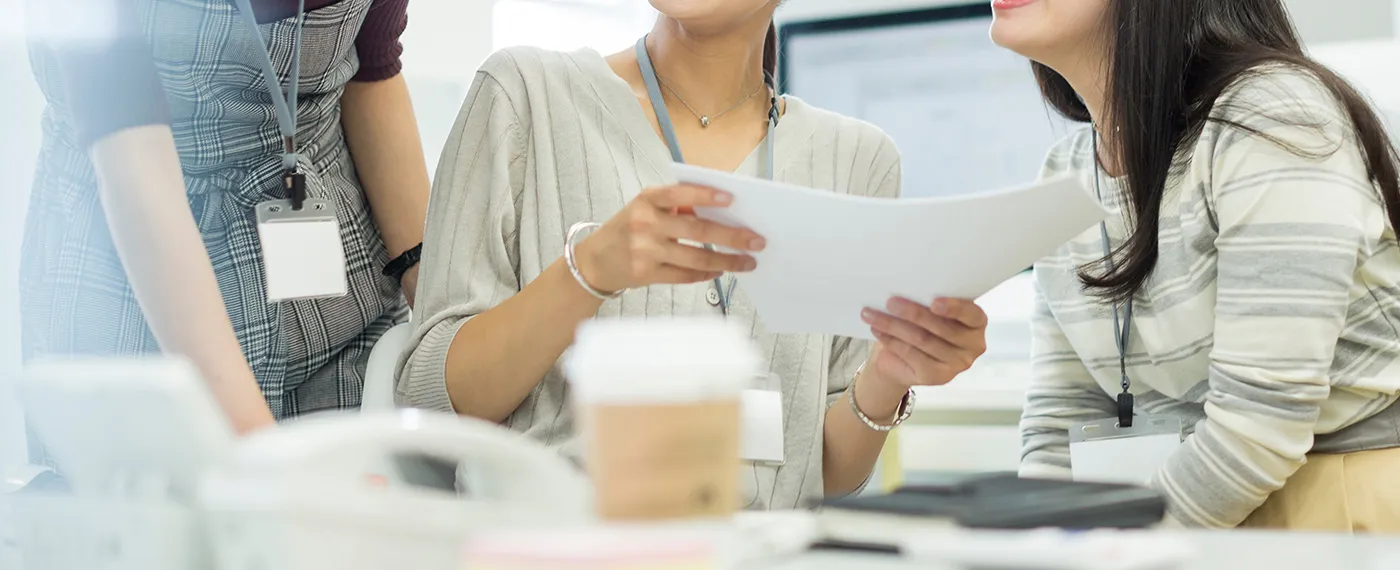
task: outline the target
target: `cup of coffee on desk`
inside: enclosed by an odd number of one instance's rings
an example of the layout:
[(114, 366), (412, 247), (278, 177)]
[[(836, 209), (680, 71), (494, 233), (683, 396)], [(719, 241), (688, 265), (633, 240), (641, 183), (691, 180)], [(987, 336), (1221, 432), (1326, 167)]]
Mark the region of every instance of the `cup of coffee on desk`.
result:
[(759, 360), (746, 331), (717, 319), (639, 320), (591, 320), (580, 328), (564, 364), (580, 419), (588, 473), (594, 482), (596, 507), (600, 518), (611, 520), (657, 520), (722, 517), (733, 514), (739, 507), (739, 452), (741, 395), (753, 376)]

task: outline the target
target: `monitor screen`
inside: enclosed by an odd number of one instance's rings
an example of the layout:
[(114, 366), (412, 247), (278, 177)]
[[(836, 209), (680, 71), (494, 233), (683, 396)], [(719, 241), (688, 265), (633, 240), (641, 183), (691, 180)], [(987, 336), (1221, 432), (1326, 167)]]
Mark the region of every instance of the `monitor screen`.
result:
[(903, 195), (907, 197), (947, 196), (998, 189), (1035, 180), (1048, 149), (1075, 127), (1044, 105), (1027, 60), (992, 43), (988, 35), (993, 11), (984, 3), (848, 18), (787, 23), (783, 27), (780, 78), (784, 90), (818, 107), (871, 122), (893, 137), (903, 156)]

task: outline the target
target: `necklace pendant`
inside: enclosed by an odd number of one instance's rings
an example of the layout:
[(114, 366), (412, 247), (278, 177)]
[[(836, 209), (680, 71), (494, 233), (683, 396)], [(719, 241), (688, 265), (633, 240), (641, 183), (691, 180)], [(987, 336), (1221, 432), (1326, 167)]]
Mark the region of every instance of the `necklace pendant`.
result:
[(701, 116), (700, 120), (702, 127), (703, 128), (708, 127), (708, 126), (710, 122), (710, 118), (707, 116)]

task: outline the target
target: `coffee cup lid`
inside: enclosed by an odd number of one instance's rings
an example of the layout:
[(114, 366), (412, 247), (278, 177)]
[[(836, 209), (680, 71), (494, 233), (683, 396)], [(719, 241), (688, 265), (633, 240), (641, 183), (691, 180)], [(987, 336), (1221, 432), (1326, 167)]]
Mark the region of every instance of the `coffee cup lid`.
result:
[(737, 397), (757, 372), (759, 357), (746, 329), (718, 318), (628, 319), (591, 319), (578, 329), (573, 346), (565, 357), (564, 367), (576, 397), (585, 402), (611, 403), (676, 403)]

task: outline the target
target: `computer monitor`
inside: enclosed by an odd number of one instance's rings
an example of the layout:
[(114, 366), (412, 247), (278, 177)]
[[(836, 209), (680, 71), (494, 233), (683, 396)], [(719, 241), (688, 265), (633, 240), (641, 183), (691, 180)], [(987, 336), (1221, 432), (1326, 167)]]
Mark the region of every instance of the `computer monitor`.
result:
[(852, 17), (786, 23), (782, 26), (779, 79), (784, 90), (814, 105), (873, 123), (891, 136), (903, 154), (903, 195), (907, 197), (948, 196), (1003, 188), (1035, 180), (1048, 149), (1075, 128), (1044, 105), (1027, 60), (992, 43), (988, 35), (993, 13), (988, 2)]

